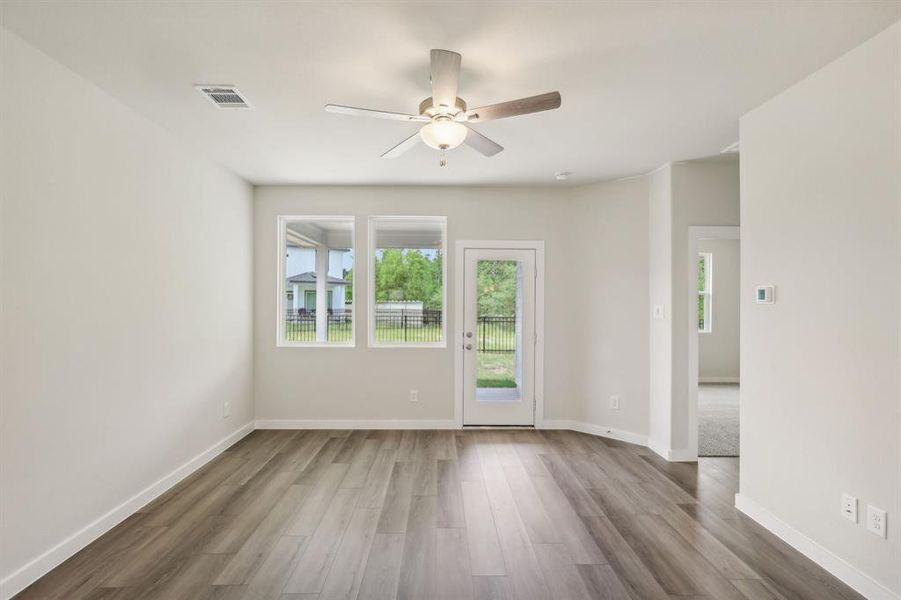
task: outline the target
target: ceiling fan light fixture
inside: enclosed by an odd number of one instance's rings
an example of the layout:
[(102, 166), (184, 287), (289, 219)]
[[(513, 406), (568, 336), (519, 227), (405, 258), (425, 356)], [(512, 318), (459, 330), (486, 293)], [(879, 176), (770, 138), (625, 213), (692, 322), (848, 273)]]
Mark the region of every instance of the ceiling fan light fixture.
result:
[(420, 129), (382, 154), (382, 158), (396, 158), (413, 148), (421, 141), (429, 147), (440, 151), (439, 166), (446, 166), (446, 151), (453, 149), (464, 143), (485, 157), (492, 157), (504, 150), (502, 146), (470, 127), (470, 124), (556, 109), (561, 106), (561, 95), (557, 91), (469, 109), (465, 100), (457, 96), (460, 71), (461, 57), (459, 53), (441, 49), (432, 49), (430, 53), (430, 69), (431, 95), (420, 102), (418, 114), (412, 114), (360, 108), (342, 105), (326, 104), (325, 110), (333, 113), (421, 123), (425, 124)]
[(446, 116), (441, 116), (433, 119), (432, 121), (421, 128), (419, 133), (424, 143), (432, 148), (440, 150), (447, 150), (455, 148), (462, 144), (465, 140), (467, 135), (467, 128), (463, 125)]

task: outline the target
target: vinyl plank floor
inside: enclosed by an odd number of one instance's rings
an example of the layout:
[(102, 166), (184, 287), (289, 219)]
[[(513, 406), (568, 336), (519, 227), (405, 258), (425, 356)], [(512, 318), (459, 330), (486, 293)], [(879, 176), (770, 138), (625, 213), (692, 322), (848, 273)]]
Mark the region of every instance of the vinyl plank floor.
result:
[(255, 431), (21, 592), (16, 600), (386, 600), (553, 599), (678, 600), (857, 600), (862, 597), (733, 508), (738, 482), (738, 460), (733, 458), (704, 458), (698, 464), (670, 463), (639, 446), (569, 431), (479, 429), (459, 431)]

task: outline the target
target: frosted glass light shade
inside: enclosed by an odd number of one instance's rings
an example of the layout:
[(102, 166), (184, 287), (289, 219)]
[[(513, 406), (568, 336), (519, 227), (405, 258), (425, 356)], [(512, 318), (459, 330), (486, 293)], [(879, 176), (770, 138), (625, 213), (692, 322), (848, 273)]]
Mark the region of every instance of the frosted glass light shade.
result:
[(455, 148), (464, 142), (467, 134), (466, 127), (448, 118), (436, 119), (422, 127), (420, 130), (420, 135), (424, 143), (435, 149), (443, 150)]

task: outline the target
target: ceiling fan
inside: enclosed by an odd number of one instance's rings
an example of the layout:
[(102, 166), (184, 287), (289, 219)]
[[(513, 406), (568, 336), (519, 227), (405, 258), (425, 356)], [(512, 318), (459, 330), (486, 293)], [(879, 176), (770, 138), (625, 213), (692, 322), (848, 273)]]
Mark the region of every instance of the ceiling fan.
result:
[(561, 104), (561, 94), (556, 91), (530, 97), (469, 109), (465, 101), (457, 96), (461, 58), (460, 53), (432, 48), (430, 56), (430, 74), (432, 95), (421, 102), (418, 115), (375, 110), (330, 104), (325, 105), (326, 112), (412, 122), (424, 123), (417, 133), (407, 138), (383, 154), (381, 158), (396, 158), (422, 141), (428, 146), (441, 151), (440, 166), (446, 166), (445, 152), (464, 143), (486, 156), (490, 157), (502, 151), (503, 147), (469, 127), (468, 123), (476, 123), (559, 108)]

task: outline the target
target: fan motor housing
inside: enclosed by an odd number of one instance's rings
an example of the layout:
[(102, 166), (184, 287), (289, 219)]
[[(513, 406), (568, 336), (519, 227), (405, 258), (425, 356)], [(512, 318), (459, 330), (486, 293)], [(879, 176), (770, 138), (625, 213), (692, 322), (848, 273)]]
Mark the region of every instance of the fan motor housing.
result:
[[(441, 112), (434, 107), (432, 97), (428, 97), (422, 101), (419, 106), (419, 114), (424, 116), (433, 117)], [(454, 110), (449, 113), (452, 116), (467, 110), (467, 105), (465, 101), (459, 97), (456, 97), (455, 106)]]

